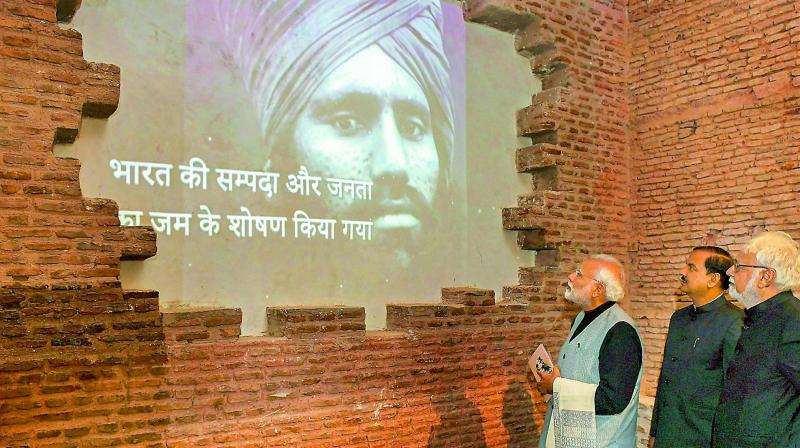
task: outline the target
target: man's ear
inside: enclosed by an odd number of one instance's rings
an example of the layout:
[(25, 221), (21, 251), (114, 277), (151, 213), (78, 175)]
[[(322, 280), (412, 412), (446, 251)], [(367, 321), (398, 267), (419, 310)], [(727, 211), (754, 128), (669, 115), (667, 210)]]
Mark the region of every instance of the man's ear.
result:
[(593, 288), (592, 296), (595, 297), (599, 297), (605, 290), (605, 288), (603, 284), (599, 282), (595, 282), (595, 284)]
[(715, 273), (710, 274), (711, 277), (707, 283), (707, 287), (710, 289), (714, 288), (716, 286), (721, 283), (721, 276), (720, 274), (715, 272)]
[(771, 268), (767, 269), (763, 269), (761, 274), (759, 278), (758, 285), (765, 288), (770, 286), (774, 284), (777, 278), (777, 274), (775, 270)]

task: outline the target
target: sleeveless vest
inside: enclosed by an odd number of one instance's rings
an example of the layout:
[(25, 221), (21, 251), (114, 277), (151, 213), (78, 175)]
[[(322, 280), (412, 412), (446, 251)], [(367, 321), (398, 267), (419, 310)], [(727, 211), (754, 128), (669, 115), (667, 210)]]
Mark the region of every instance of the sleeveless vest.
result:
[[(619, 305), (614, 305), (592, 321), (576, 338), (570, 341), (575, 330), (585, 315), (584, 311), (579, 313), (562, 348), (556, 361), (560, 369), (562, 377), (590, 384), (599, 384), (599, 351), (608, 331), (618, 322), (626, 322), (633, 327), (641, 342), (641, 337), (631, 318), (622, 309)], [(644, 363), (644, 353), (642, 353), (643, 360), (638, 375), (635, 389), (627, 406), (621, 413), (613, 415), (596, 415), (597, 448), (636, 448), (636, 442), (639, 395)], [(544, 448), (552, 412), (552, 399), (548, 405), (544, 426), (540, 439), (539, 448)]]

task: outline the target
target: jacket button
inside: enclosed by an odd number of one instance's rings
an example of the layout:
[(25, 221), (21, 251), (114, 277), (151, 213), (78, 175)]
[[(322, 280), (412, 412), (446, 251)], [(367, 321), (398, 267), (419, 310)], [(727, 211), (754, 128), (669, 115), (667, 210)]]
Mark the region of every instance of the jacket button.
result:
[(668, 378), (664, 380), (664, 383), (668, 385), (669, 384), (671, 383), (671, 380)]
[(679, 359), (675, 356), (672, 356), (671, 359), (672, 362), (674, 362), (678, 360)]

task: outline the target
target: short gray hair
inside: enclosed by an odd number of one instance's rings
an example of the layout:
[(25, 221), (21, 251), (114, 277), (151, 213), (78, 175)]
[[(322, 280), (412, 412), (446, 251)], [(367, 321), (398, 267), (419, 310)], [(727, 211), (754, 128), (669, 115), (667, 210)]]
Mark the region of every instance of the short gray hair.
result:
[(594, 277), (596, 281), (604, 285), (606, 295), (606, 299), (613, 302), (618, 302), (624, 298), (624, 286), (625, 278), (624, 267), (618, 259), (610, 255), (604, 254), (594, 254), (588, 258), (592, 260), (597, 260), (613, 264), (619, 267), (620, 274), (619, 279), (611, 270), (604, 268), (599, 268)]

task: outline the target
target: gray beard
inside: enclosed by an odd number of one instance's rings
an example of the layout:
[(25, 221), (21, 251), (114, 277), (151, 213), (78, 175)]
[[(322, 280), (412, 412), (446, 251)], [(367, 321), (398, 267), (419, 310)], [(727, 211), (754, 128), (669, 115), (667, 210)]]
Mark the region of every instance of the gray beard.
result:
[(739, 294), (734, 283), (729, 286), (728, 293), (747, 309), (748, 309), (758, 304), (760, 299), (756, 285), (756, 276), (753, 276), (748, 282), (743, 292)]
[(565, 299), (580, 306), (581, 308), (585, 308), (589, 301), (578, 296), (575, 292), (573, 288), (568, 287), (564, 294)]

